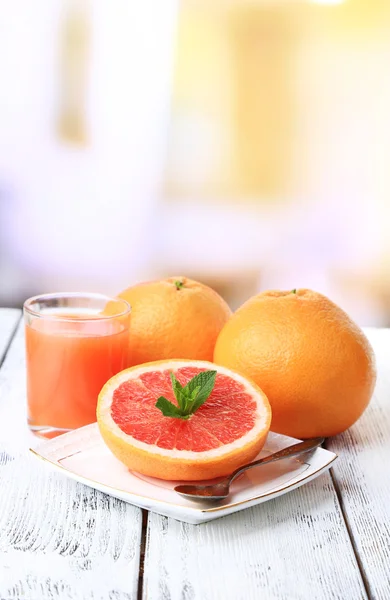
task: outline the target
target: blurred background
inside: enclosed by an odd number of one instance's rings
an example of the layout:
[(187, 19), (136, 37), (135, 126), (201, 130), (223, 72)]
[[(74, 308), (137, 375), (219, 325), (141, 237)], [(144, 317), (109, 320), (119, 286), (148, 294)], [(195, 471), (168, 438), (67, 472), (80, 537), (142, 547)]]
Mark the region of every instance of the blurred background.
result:
[(214, 286), (234, 308), (252, 294), (270, 288), (311, 287), (332, 297), (362, 325), (390, 325), (390, 238), (388, 231), (390, 208), (390, 0), (181, 0), (117, 0), (114, 4), (101, 0), (15, 0), (0, 6), (0, 306), (20, 306), (25, 298), (37, 293), (64, 290), (98, 291), (113, 294), (142, 279), (183, 274)]

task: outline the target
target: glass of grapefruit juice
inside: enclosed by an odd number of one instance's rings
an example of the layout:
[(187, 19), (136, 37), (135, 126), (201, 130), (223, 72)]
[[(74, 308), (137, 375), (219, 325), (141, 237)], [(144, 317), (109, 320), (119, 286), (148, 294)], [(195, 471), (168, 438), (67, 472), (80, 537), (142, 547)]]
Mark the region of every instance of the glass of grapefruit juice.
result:
[(108, 379), (128, 366), (130, 306), (126, 301), (98, 294), (78, 293), (58, 293), (38, 296), (28, 299), (24, 304), (26, 347), (28, 423), (30, 430), (44, 437), (52, 437), (96, 421), (96, 409), (98, 394)]

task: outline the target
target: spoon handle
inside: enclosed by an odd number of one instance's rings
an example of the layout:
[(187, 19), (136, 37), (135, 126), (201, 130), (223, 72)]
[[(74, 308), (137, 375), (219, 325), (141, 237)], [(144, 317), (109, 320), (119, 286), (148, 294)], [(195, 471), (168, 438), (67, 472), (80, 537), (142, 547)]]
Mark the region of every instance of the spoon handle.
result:
[(286, 458), (296, 456), (314, 449), (321, 445), (324, 441), (324, 438), (313, 438), (287, 447), (277, 452), (253, 462), (238, 468), (231, 475), (229, 479), (229, 484), (240, 474), (247, 470), (257, 466), (262, 465)]

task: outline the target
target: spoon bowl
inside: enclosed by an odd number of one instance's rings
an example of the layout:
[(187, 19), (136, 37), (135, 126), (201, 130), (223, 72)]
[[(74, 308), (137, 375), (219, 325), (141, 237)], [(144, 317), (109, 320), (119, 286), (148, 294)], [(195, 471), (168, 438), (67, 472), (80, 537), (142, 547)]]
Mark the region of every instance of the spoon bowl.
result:
[[(177, 486), (174, 488), (177, 493), (192, 500), (201, 501), (217, 501), (226, 498), (229, 494), (229, 483), (225, 481), (225, 482), (213, 484), (197, 485), (185, 484)], [(195, 493), (194, 492), (194, 488), (196, 488)]]

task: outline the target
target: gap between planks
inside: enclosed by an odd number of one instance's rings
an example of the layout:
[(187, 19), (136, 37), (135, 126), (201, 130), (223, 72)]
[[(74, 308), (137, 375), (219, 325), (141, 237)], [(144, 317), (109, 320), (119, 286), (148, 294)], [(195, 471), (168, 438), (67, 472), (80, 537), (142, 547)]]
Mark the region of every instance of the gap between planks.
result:
[(149, 513), (146, 509), (142, 509), (142, 524), (141, 541), (140, 548), (139, 571), (138, 585), (137, 596), (137, 600), (143, 600), (143, 591), (144, 569), (145, 557), (146, 543), (148, 527), (149, 517)]
[(1, 369), (13, 341), (15, 337), (23, 316), (22, 312), (16, 320), (14, 325), (12, 329), (7, 343), (5, 344), (4, 349), (2, 354), (0, 354), (0, 369)]
[[(359, 554), (351, 528), (350, 523), (345, 507), (340, 489), (333, 468), (330, 468), (329, 471), (332, 482), (340, 507), (341, 514), (349, 537), (350, 541), (355, 557), (356, 561), (365, 590), (367, 596), (369, 600), (373, 600), (373, 596), (371, 590), (362, 561)], [(328, 449), (328, 438), (323, 445), (324, 449)]]

